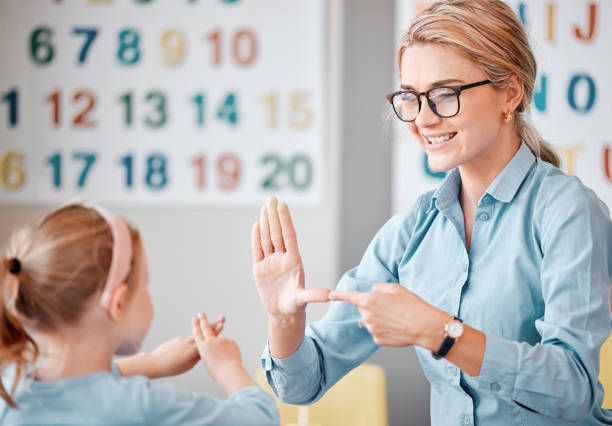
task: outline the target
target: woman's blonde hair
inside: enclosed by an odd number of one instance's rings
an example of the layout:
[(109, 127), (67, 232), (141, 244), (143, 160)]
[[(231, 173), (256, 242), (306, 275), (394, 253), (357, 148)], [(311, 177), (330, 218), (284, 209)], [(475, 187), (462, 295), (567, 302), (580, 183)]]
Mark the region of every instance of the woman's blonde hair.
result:
[[(28, 226), (14, 233), (4, 258), (0, 258), (0, 374), (13, 363), (17, 369), (10, 393), (0, 381), (0, 396), (12, 407), (16, 407), (12, 395), (21, 376), (30, 364), (34, 364), (39, 354), (39, 350), (35, 342), (25, 329), (30, 329), (42, 332), (55, 330), (64, 325), (74, 324), (80, 317), (93, 297), (99, 297), (105, 285), (112, 258), (113, 239), (108, 223), (94, 210), (79, 204), (72, 204), (56, 210), (45, 216), (36, 224)], [(140, 237), (137, 230), (129, 225), (134, 248), (140, 243)], [(133, 287), (134, 255), (131, 271), (126, 281), (129, 287)], [(14, 258), (19, 265), (16, 271)]]
[(401, 39), (401, 44), (396, 58), (401, 71), (401, 58), (405, 49), (415, 43), (435, 43), (444, 45), (459, 51), (479, 67), (496, 88), (504, 88), (513, 74), (524, 83), (524, 95), (515, 112), (515, 129), (518, 136), (525, 141), (535, 156), (558, 167), (560, 163), (559, 158), (552, 148), (529, 122), (529, 107), (532, 99), (537, 69), (536, 61), (522, 24), (510, 7), (500, 0), (449, 0), (437, 2), (417, 16)]

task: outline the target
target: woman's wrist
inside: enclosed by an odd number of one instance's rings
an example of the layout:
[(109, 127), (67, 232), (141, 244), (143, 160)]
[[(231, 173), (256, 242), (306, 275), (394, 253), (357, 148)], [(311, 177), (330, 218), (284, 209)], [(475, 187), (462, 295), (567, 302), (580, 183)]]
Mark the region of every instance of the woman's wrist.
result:
[(269, 316), (269, 342), (268, 342), (270, 354), (275, 358), (280, 359), (286, 358), (295, 353), (301, 344), (304, 338), (305, 328), (305, 312), (297, 315), (278, 317)]
[(436, 353), (444, 340), (445, 333), (444, 328), (445, 324), (452, 318), (449, 314), (436, 308), (432, 308), (432, 312), (420, 336), (417, 345)]
[(305, 310), (301, 310), (301, 311), (295, 314), (291, 315), (269, 315), (269, 326), (283, 330), (284, 329), (299, 327), (304, 327), (305, 323)]

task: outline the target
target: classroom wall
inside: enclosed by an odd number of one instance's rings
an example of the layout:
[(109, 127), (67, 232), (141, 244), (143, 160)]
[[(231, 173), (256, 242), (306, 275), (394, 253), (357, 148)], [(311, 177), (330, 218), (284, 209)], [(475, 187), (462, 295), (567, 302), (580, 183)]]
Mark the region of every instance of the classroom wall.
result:
[[(343, 105), (343, 128), (341, 164), (341, 192), (338, 254), (340, 270), (344, 272), (357, 264), (371, 239), (391, 215), (391, 133), (385, 125), (385, 113), (389, 110), (384, 95), (395, 90), (394, 79), (396, 75), (395, 52), (394, 1), (388, 0), (374, 2), (366, 0), (351, 0), (345, 8)], [(413, 348), (380, 348), (369, 361), (383, 366), (387, 374), (389, 425), (429, 425), (429, 384), (425, 378)]]

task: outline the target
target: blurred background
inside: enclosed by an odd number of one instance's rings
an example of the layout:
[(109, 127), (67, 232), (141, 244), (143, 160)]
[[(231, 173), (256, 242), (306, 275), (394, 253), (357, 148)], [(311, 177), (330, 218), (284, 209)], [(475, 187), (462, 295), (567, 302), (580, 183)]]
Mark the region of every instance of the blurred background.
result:
[[(254, 373), (266, 342), (267, 319), (251, 277), (250, 229), (268, 195), (275, 195), (291, 207), (305, 267), (307, 287), (334, 287), (342, 273), (357, 264), (370, 239), (393, 212), (408, 207), (418, 194), (438, 185), (445, 175), (429, 171), (423, 152), (390, 114), (384, 96), (399, 87), (395, 54), (401, 34), (427, 2), (387, 0), (1, 0), (0, 7), (0, 242), (4, 245), (13, 230), (52, 207), (77, 198), (104, 204), (130, 220), (141, 230), (149, 259), (151, 292), (157, 313), (142, 350), (150, 350), (175, 335), (189, 335), (191, 318), (202, 310), (213, 320), (222, 314), (228, 318), (224, 334), (239, 343), (245, 365)], [(612, 197), (609, 150), (612, 140), (605, 126), (611, 115), (612, 36), (610, 26), (612, 3), (600, 1), (508, 1), (527, 28), (540, 67), (531, 116), (539, 129), (561, 155), (565, 172), (576, 174), (609, 205)], [(382, 348), (370, 359), (386, 370), (390, 425), (429, 424), (429, 388), (412, 348)], [(200, 365), (189, 373), (166, 380), (183, 389), (224, 396)], [(328, 306), (312, 304), (307, 311), (309, 322), (322, 317)]]

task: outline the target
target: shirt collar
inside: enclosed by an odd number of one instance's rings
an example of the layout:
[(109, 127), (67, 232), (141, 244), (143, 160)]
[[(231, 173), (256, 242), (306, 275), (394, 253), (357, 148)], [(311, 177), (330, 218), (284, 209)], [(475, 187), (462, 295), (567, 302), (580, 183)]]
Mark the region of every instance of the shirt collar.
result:
[(501, 202), (511, 202), (535, 161), (535, 157), (525, 142), (521, 142), (519, 149), (514, 156), (502, 171), (490, 185), (486, 192)]
[[(502, 202), (509, 202), (513, 199), (525, 177), (535, 161), (535, 157), (527, 145), (522, 141), (518, 150), (510, 161), (490, 185), (486, 192), (496, 199)], [(442, 210), (456, 200), (460, 190), (461, 178), (457, 167), (449, 172), (439, 187), (433, 194), (429, 210), (435, 208)]]

